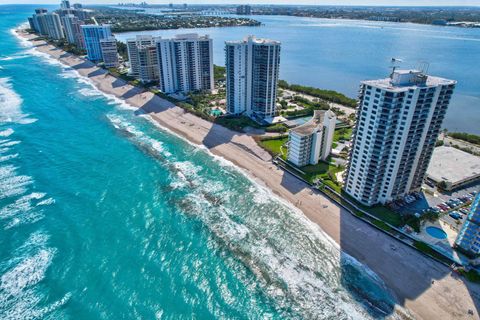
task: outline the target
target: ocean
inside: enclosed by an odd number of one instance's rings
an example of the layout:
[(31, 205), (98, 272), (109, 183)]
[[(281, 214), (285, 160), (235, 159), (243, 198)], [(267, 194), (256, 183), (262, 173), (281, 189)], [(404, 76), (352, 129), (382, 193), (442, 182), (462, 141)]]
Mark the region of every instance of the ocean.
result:
[(73, 70), (35, 51), (28, 43), (17, 38), (12, 31), (33, 12), (34, 6), (3, 5), (0, 11), (0, 319), (358, 319), (381, 318), (392, 313), (395, 302), (391, 293), (375, 273), (343, 252), (328, 236), (300, 212), (253, 181), (230, 163), (153, 124), (148, 117), (135, 115), (135, 109), (121, 101), (100, 92)]
[[(176, 34), (197, 32), (201, 34), (208, 34), (213, 38), (214, 56), (214, 64), (225, 65), (224, 41), (239, 40), (248, 35), (269, 38), (281, 41), (280, 78), (292, 83), (339, 91), (353, 98), (357, 97), (360, 80), (387, 78), (391, 71), (391, 58), (397, 58), (403, 60), (398, 66), (402, 68), (425, 68), (429, 74), (458, 81), (444, 124), (448, 130), (480, 134), (480, 80), (479, 58), (480, 54), (480, 28), (464, 28), (401, 23), (348, 20), (336, 20), (300, 17), (276, 16), (255, 16), (247, 16), (260, 21), (264, 25), (257, 27), (213, 28), (146, 31), (141, 33), (165, 37), (171, 37)], [(122, 42), (138, 33), (137, 32), (115, 34)]]

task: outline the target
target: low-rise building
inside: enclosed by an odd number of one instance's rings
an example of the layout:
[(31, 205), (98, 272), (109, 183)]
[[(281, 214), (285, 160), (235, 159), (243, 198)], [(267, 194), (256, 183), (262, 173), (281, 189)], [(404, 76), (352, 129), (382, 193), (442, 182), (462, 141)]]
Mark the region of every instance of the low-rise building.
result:
[(435, 148), (433, 152), (432, 158), (427, 170), (427, 178), (448, 191), (457, 189), (480, 180), (480, 157), (468, 153), (453, 147), (441, 146)]
[(478, 256), (480, 253), (480, 194), (477, 195), (473, 202), (469, 213), (459, 233), (455, 242), (455, 245), (464, 252), (473, 256)]
[(289, 131), (288, 154), (288, 160), (297, 166), (302, 167), (310, 164), (312, 165), (317, 164), (319, 160), (326, 160), (330, 153), (332, 145), (336, 121), (336, 115), (330, 110), (315, 110), (313, 118), (304, 124), (292, 129)]

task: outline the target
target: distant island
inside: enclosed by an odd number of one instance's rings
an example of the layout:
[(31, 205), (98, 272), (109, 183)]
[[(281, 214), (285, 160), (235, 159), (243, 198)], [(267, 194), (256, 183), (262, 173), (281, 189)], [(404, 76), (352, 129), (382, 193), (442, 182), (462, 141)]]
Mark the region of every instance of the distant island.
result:
[(357, 7), (335, 6), (256, 6), (252, 8), (252, 14), (265, 15), (284, 15), (306, 17), (326, 18), (333, 19), (345, 19), (394, 22), (406, 22), (422, 24), (442, 25), (446, 25), (465, 27), (480, 27), (480, 8), (476, 7)]
[(190, 12), (186, 12), (181, 14), (175, 13), (158, 15), (144, 12), (142, 9), (136, 10), (120, 9), (109, 7), (92, 7), (88, 9), (93, 10), (93, 15), (97, 23), (102, 24), (110, 24), (113, 32), (120, 32), (141, 31), (167, 29), (192, 28), (226, 27), (245, 26), (258, 26), (262, 24), (254, 19), (231, 17), (206, 16)]

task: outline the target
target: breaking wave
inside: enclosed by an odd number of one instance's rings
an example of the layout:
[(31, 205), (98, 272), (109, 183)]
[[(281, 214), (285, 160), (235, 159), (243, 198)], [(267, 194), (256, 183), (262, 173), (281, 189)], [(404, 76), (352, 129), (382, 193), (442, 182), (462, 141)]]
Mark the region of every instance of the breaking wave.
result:
[[(109, 113), (108, 118), (114, 127), (138, 147), (159, 161), (160, 165), (166, 167), (170, 173), (170, 188), (179, 191), (180, 197), (171, 200), (176, 202), (178, 209), (186, 215), (199, 220), (209, 229), (213, 236), (211, 245), (228, 251), (254, 274), (256, 279), (268, 297), (274, 300), (281, 310), (287, 310), (284, 317), (291, 317), (292, 313), (300, 318), (313, 319), (333, 317), (337, 319), (360, 319), (369, 318), (373, 315), (381, 317), (391, 313), (395, 303), (380, 278), (368, 268), (341, 251), (338, 245), (317, 226), (305, 217), (301, 211), (272, 194), (272, 192), (251, 180), (238, 178), (238, 172), (233, 172), (239, 182), (238, 190), (248, 190), (240, 194), (224, 183), (218, 180), (218, 176), (191, 161), (179, 159), (172, 155), (161, 141), (156, 140), (138, 129), (124, 117)], [(370, 292), (362, 292), (362, 285), (354, 287), (356, 291), (345, 288), (344, 280), (349, 278), (344, 272), (352, 273), (352, 278), (369, 284)], [(225, 165), (222, 170), (222, 175), (232, 176), (232, 169)]]

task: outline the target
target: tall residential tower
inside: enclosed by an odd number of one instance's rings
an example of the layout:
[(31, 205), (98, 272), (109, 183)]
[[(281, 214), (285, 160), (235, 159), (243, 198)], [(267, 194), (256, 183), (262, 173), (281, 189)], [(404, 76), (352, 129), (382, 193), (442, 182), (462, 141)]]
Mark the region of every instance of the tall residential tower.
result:
[(251, 36), (241, 41), (226, 41), (227, 100), (227, 111), (231, 114), (245, 114), (258, 121), (264, 120), (269, 121), (275, 116), (276, 108), (277, 86), (279, 74), (280, 56), (280, 42), (266, 39), (259, 39)]
[(208, 35), (200, 36), (197, 34), (185, 34), (178, 35), (171, 39), (157, 39), (156, 43), (157, 47), (159, 71), (159, 82), (161, 90), (166, 93), (180, 92), (185, 93), (193, 91), (209, 91), (214, 89), (213, 62), (213, 47), (212, 40)]
[(451, 80), (430, 76), (416, 70), (394, 70), (389, 78), (377, 80), (363, 81), (360, 88), (359, 103), (357, 111), (357, 121), (354, 131), (354, 135), (344, 187), (347, 193), (363, 204), (369, 206), (379, 203), (385, 203), (402, 197), (407, 194), (420, 190), (439, 133), (455, 86), (456, 82)]
[(102, 51), (101, 47), (100, 40), (109, 38), (113, 36), (111, 32), (110, 25), (81, 25), (85, 45), (87, 52), (87, 56), (89, 60), (96, 62), (103, 60)]

